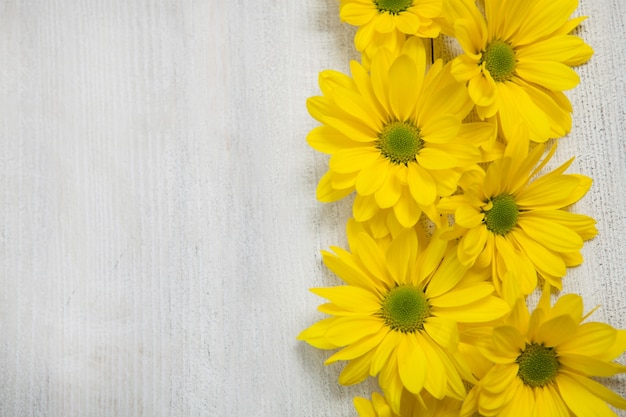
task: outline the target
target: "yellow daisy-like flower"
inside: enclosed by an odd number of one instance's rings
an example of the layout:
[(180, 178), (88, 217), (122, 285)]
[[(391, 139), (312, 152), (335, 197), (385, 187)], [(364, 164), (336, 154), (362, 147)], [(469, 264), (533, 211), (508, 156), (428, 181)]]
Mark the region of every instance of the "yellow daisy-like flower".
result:
[(443, 236), (449, 239), (460, 237), (458, 248), (458, 257), (463, 264), (492, 267), (492, 276), (497, 292), (512, 305), (521, 294), (528, 295), (536, 288), (538, 274), (556, 288), (561, 289), (561, 278), (566, 274), (566, 267), (582, 263), (581, 249), (584, 241), (596, 236), (595, 220), (587, 216), (568, 212), (562, 209), (581, 199), (591, 186), (592, 180), (584, 175), (563, 173), (573, 161), (573, 158), (561, 166), (541, 177), (531, 181), (545, 165), (556, 151), (554, 145), (542, 163), (535, 168), (545, 148), (539, 144), (528, 156), (524, 149), (509, 145), (503, 158), (492, 162), (485, 171), (478, 169), (468, 173), (459, 181), (464, 193), (442, 199), (438, 207), (445, 212), (455, 212), (453, 230)]
[(340, 9), (340, 18), (347, 23), (359, 27), (355, 37), (355, 45), (357, 50), (362, 52), (366, 51), (370, 56), (372, 51), (367, 51), (371, 47), (376, 48), (388, 41), (393, 42), (398, 35), (412, 35), (431, 38), (438, 36), (441, 28), (435, 20), (441, 16), (442, 10), (442, 0), (341, 0)]
[(584, 18), (568, 19), (577, 7), (578, 0), (484, 0), (485, 19), (472, 0), (446, 0), (444, 8), (452, 23), (452, 31), (465, 53), (454, 59), (452, 73), (458, 80), (466, 82), (469, 93), (481, 118), (497, 116), (506, 140), (510, 139), (517, 125), (524, 124), (529, 131), (531, 140), (540, 142), (564, 136), (571, 128), (571, 104), (562, 91), (571, 89), (578, 84), (579, 78), (571, 66), (586, 62), (594, 52), (581, 38), (569, 34)]
[(387, 402), (384, 396), (376, 392), (373, 393), (371, 401), (361, 397), (354, 397), (354, 403), (355, 407), (360, 417), (459, 417), (459, 413), (461, 405), (461, 401), (448, 397), (441, 399), (437, 399), (426, 393), (419, 397), (405, 390), (404, 391), (401, 398), (400, 410), (396, 414)]
[(358, 221), (366, 221), (374, 217), (379, 210), (392, 208), (400, 224), (407, 228), (415, 225), (423, 211), (435, 222), (440, 221), (434, 205), (439, 196), (451, 195), (455, 191), (460, 174), (481, 159), (480, 145), (491, 143), (495, 137), (494, 125), (486, 123), (460, 123), (473, 107), (466, 92), (450, 74), (450, 67), (436, 61), (425, 76), (426, 58), (424, 45), (420, 39), (413, 37), (405, 42), (400, 56), (394, 56), (384, 49), (374, 57), (370, 74), (356, 61), (351, 62), (352, 78), (334, 71), (325, 71), (320, 74), (320, 86), (324, 95), (307, 99), (307, 106), (311, 115), (323, 124), (311, 131), (307, 138), (308, 144), (319, 151), (330, 154), (329, 171), (321, 178), (317, 191), (318, 199), (325, 202), (338, 200), (357, 190), (352, 213)]
[(424, 389), (439, 400), (447, 396), (462, 399), (466, 393), (460, 376), (470, 373), (461, 367), (454, 355), (459, 342), (457, 323), (484, 323), (504, 316), (511, 309), (505, 302), (495, 296), (492, 284), (487, 281), (488, 275), (472, 271), (458, 261), (455, 250), (443, 240), (433, 237), (428, 245), (420, 244), (417, 232), (412, 228), (406, 229), (390, 241), (376, 242), (358, 222), (350, 221), (348, 227), (348, 240), (352, 253), (334, 246), (333, 253), (323, 252), (324, 263), (348, 285), (311, 289), (314, 293), (327, 299), (331, 303), (320, 305), (319, 310), (332, 316), (318, 322), (302, 332), (297, 338), (321, 349), (343, 348), (327, 359), (326, 365), (341, 360), (350, 361), (340, 374), (339, 383), (346, 385), (358, 383), (370, 376), (379, 375), (379, 382), (392, 409), (399, 413), (403, 388), (418, 396)]
[(536, 309), (530, 314), (524, 300), (520, 299), (504, 323), (493, 330), (490, 338), (479, 346), (483, 354), (495, 364), (480, 381), (470, 391), (462, 407), (461, 417), (471, 417), (478, 411), (481, 416), (516, 417), (548, 416), (552, 417), (589, 416), (608, 417), (616, 415), (606, 404), (626, 410), (626, 400), (589, 377), (606, 377), (625, 372), (626, 367), (613, 361), (626, 350), (626, 331), (615, 329), (607, 324), (595, 322), (581, 323), (584, 319), (582, 297), (572, 294), (560, 297), (552, 308), (550, 304), (550, 292), (544, 291)]

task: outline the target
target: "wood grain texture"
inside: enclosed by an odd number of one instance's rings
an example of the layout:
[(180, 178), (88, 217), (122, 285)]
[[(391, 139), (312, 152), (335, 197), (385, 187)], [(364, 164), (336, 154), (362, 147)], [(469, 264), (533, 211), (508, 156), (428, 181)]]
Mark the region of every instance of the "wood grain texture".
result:
[[(339, 22), (336, 0), (301, 1), (129, 0), (30, 0), (0, 1), (0, 416), (351, 416), (353, 395), (369, 396), (375, 382), (344, 388), (335, 382), (342, 365), (322, 366), (327, 354), (295, 340), (296, 334), (323, 316), (315, 310), (320, 300), (306, 289), (339, 282), (322, 266), (319, 250), (345, 243), (344, 226), (350, 211), (350, 200), (324, 206), (315, 200), (315, 186), (326, 168), (326, 158), (308, 147), (304, 137), (317, 123), (306, 113), (305, 98), (318, 94), (317, 72), (329, 68), (347, 72), (349, 60), (357, 57), (352, 45), (354, 29)], [(589, 63), (577, 69), (583, 82), (568, 94), (575, 110), (573, 132), (559, 144), (555, 164), (577, 156), (571, 170), (593, 177), (593, 190), (573, 208), (598, 219), (599, 236), (584, 246), (585, 264), (568, 272), (564, 292), (582, 293), (588, 310), (601, 303), (593, 318), (626, 329), (626, 149), (623, 138), (626, 127), (626, 4), (621, 0), (581, 0), (577, 14), (591, 16), (578, 32), (597, 52)], [(606, 382), (615, 390), (626, 396), (626, 377)], [(440, 43), (435, 43), (436, 56), (447, 56)]]

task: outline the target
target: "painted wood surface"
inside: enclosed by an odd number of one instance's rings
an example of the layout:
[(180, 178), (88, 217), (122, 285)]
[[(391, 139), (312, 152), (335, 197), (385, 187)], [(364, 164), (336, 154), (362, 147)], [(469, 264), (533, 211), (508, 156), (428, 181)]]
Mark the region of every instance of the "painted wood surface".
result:
[[(327, 158), (309, 149), (304, 136), (317, 124), (306, 112), (305, 99), (318, 94), (317, 73), (326, 68), (347, 72), (349, 60), (358, 58), (351, 44), (355, 29), (339, 22), (336, 0), (241, 0), (225, 2), (214, 0), (1, 0), (0, 15), (0, 416), (296, 416), (339, 417), (354, 415), (352, 396), (369, 396), (375, 382), (341, 388), (336, 381), (342, 365), (322, 366), (328, 355), (294, 339), (298, 332), (323, 316), (315, 310), (321, 300), (306, 289), (337, 284), (338, 280), (322, 266), (319, 250), (345, 243), (344, 225), (350, 213), (350, 201), (324, 205), (315, 200), (315, 185), (326, 169)], [(593, 319), (626, 329), (626, 69), (626, 3), (621, 0), (581, 0), (576, 14), (590, 16), (578, 32), (597, 52), (589, 63), (577, 69), (582, 84), (568, 93), (575, 111), (572, 133), (560, 142), (554, 164), (577, 157), (570, 170), (593, 177), (592, 191), (572, 209), (598, 219), (599, 236), (584, 246), (585, 264), (568, 272), (564, 292), (582, 293), (587, 310), (601, 304)], [(607, 383), (626, 396), (626, 377)], [(435, 42), (435, 56), (448, 56), (442, 42)]]

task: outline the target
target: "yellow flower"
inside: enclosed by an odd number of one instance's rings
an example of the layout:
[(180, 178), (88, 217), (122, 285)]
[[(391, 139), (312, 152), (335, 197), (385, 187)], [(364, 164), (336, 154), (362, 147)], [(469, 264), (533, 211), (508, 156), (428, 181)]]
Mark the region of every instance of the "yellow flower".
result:
[(451, 21), (452, 32), (459, 42), (465, 53), (453, 60), (452, 74), (459, 80), (466, 82), (469, 93), (481, 118), (497, 116), (505, 138), (509, 141), (517, 125), (524, 124), (529, 131), (531, 140), (540, 142), (564, 136), (571, 128), (571, 104), (562, 91), (571, 89), (579, 83), (579, 77), (571, 67), (587, 61), (594, 52), (580, 37), (568, 35), (584, 18), (568, 19), (577, 7), (578, 0), (484, 0), (486, 20), (471, 0), (446, 0), (444, 8)]
[(538, 416), (563, 417), (578, 416), (582, 417), (593, 416), (604, 417), (615, 416), (606, 403), (621, 409), (626, 409), (626, 400), (589, 377), (606, 377), (625, 372), (626, 367), (613, 361), (626, 350), (626, 331), (616, 329), (606, 324), (595, 322), (581, 323), (584, 319), (582, 297), (572, 294), (561, 296), (551, 308), (549, 291), (544, 290), (536, 309), (530, 314), (523, 299), (519, 299), (511, 314), (505, 319), (504, 324), (493, 329), (491, 337), (479, 346), (483, 354), (495, 364), (480, 381), (470, 391), (462, 407), (461, 417), (469, 417), (478, 412), (483, 416), (513, 417)]
[(459, 400), (453, 399), (449, 397), (439, 400), (426, 393), (421, 398), (404, 390), (401, 399), (400, 409), (398, 413), (393, 412), (386, 400), (384, 396), (376, 392), (373, 393), (371, 401), (361, 397), (354, 397), (354, 403), (355, 407), (360, 417), (458, 417), (461, 404)]
[(479, 145), (495, 140), (495, 126), (485, 123), (460, 123), (473, 107), (466, 92), (450, 74), (450, 67), (436, 61), (425, 76), (426, 58), (424, 45), (419, 38), (412, 37), (404, 43), (401, 55), (393, 56), (385, 48), (373, 58), (371, 75), (357, 62), (351, 62), (352, 78), (334, 71), (325, 71), (320, 74), (320, 86), (324, 96), (308, 98), (307, 105), (310, 114), (323, 124), (311, 131), (307, 138), (308, 144), (319, 151), (330, 154), (329, 171), (321, 178), (317, 191), (318, 199), (325, 202), (338, 200), (357, 190), (352, 213), (359, 222), (373, 218), (379, 210), (392, 208), (400, 224), (407, 228), (415, 225), (423, 211), (434, 221), (440, 222), (434, 204), (439, 196), (451, 195), (456, 189), (458, 179), (463, 171), (481, 159)]
[(510, 309), (506, 303), (493, 295), (493, 285), (486, 281), (488, 275), (472, 271), (458, 261), (455, 250), (443, 240), (433, 237), (427, 247), (413, 228), (406, 229), (390, 241), (377, 242), (367, 234), (361, 224), (350, 220), (348, 227), (348, 239), (351, 252), (334, 247), (334, 253), (323, 252), (324, 263), (348, 285), (311, 289), (314, 293), (331, 301), (320, 306), (319, 310), (332, 316), (318, 322), (302, 332), (297, 338), (318, 348), (325, 349), (343, 348), (327, 359), (326, 365), (341, 360), (349, 362), (340, 374), (339, 383), (346, 385), (358, 383), (370, 376), (379, 375), (379, 383), (395, 413), (399, 411), (403, 387), (418, 396), (424, 389), (437, 399), (447, 396), (463, 399), (465, 391), (461, 377), (470, 373), (457, 362), (455, 354), (459, 341), (457, 323), (484, 323), (504, 316)]
[(458, 246), (458, 257), (462, 263), (484, 267), (491, 266), (494, 284), (498, 293), (512, 305), (521, 294), (527, 295), (537, 287), (537, 273), (556, 288), (561, 289), (561, 278), (565, 275), (567, 266), (574, 266), (582, 263), (581, 249), (584, 241), (596, 236), (595, 220), (587, 216), (568, 212), (562, 209), (581, 199), (591, 186), (592, 180), (584, 175), (563, 173), (573, 161), (573, 158), (549, 173), (530, 182), (550, 159), (556, 149), (555, 145), (540, 165), (536, 166), (545, 148), (539, 144), (528, 156), (524, 148), (508, 145), (504, 157), (491, 163), (485, 171), (478, 169), (467, 173), (459, 182), (464, 194), (443, 198), (438, 207), (444, 212), (454, 212), (454, 225), (451, 231), (443, 235), (447, 239), (461, 237)]
[(442, 14), (442, 0), (341, 0), (340, 9), (340, 18), (347, 23), (359, 27), (355, 37), (355, 45), (357, 50), (363, 52), (372, 46), (376, 47), (388, 41), (393, 42), (398, 35), (412, 35), (433, 38), (439, 35), (440, 25), (434, 21)]

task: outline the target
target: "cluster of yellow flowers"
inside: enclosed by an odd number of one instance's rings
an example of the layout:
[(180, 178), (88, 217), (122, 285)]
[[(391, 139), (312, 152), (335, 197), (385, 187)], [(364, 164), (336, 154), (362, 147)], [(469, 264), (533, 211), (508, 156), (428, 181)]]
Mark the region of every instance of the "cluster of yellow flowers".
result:
[[(580, 295), (562, 295), (551, 305), (551, 293), (560, 289), (567, 268), (582, 263), (582, 243), (597, 234), (593, 218), (567, 210), (590, 190), (591, 178), (565, 172), (574, 158), (547, 173), (545, 167), (556, 151), (556, 142), (546, 151), (547, 140), (563, 137), (571, 130), (571, 105), (563, 91), (575, 87), (580, 79), (571, 67), (586, 62), (594, 52), (581, 38), (570, 34), (585, 18), (571, 18), (578, 0), (381, 0), (340, 0), (340, 19), (358, 28), (354, 42), (363, 59), (350, 63), (350, 76), (329, 69), (318, 76), (322, 95), (307, 100), (308, 112), (322, 124), (311, 131), (307, 139), (312, 148), (330, 155), (328, 172), (320, 179), (316, 197), (326, 203), (354, 194), (353, 217), (347, 224), (348, 251), (338, 247), (322, 252), (324, 264), (346, 284), (311, 291), (329, 301), (318, 308), (330, 316), (305, 329), (298, 337), (316, 348), (337, 350), (326, 362), (346, 361), (338, 382), (348, 385), (376, 376), (382, 393), (373, 393), (371, 400), (355, 397), (355, 407), (361, 417), (423, 416), (551, 416), (616, 416), (609, 405), (626, 410), (626, 400), (590, 377), (607, 377), (626, 371), (616, 360), (626, 349), (626, 332), (602, 323), (586, 321)], [(442, 34), (456, 39), (463, 52), (447, 62), (432, 61), (422, 38), (434, 38)], [(538, 288), (542, 291), (534, 311), (529, 311), (526, 298)]]

